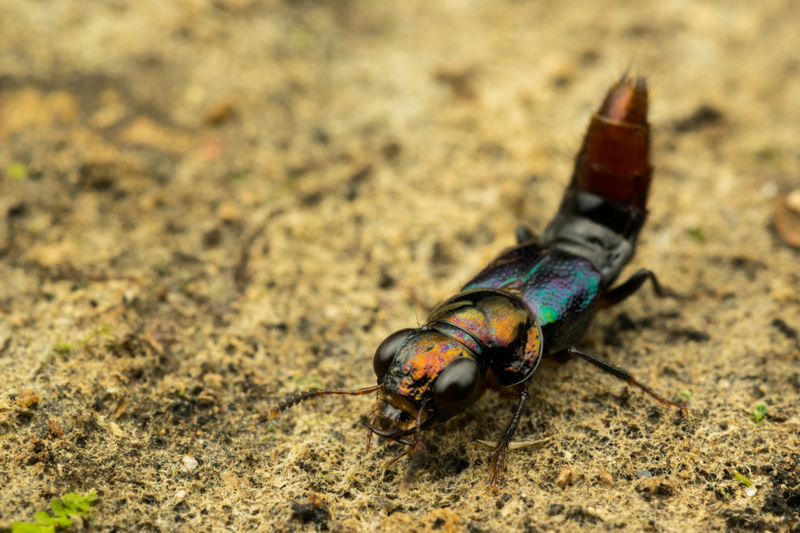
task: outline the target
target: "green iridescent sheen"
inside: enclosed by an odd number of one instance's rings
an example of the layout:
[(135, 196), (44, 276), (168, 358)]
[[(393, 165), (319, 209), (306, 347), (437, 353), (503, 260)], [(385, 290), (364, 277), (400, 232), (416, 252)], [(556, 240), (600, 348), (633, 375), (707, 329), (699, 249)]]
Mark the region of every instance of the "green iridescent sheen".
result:
[(598, 295), (602, 277), (596, 267), (588, 260), (562, 251), (532, 244), (512, 249), (499, 257), (462, 289), (490, 288), (506, 290), (518, 296), (536, 317), (543, 332), (559, 332), (578, 320), (582, 312), (589, 308)]

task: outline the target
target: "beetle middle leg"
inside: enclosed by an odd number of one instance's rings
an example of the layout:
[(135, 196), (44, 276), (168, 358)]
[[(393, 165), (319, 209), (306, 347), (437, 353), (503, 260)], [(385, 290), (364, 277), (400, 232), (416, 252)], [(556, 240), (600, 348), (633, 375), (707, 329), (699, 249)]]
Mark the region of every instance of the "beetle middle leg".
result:
[(592, 364), (615, 377), (639, 388), (661, 403), (671, 406), (678, 407), (685, 414), (688, 412), (686, 407), (682, 404), (668, 400), (660, 395), (647, 385), (637, 380), (633, 374), (625, 369), (586, 353), (578, 350), (574, 347), (570, 347), (556, 354), (555, 357), (562, 360), (571, 358), (576, 356)]
[(518, 245), (527, 243), (532, 242), (537, 242), (537, 238), (530, 228), (524, 225), (518, 225), (515, 231), (515, 235)]
[(653, 272), (647, 269), (643, 268), (635, 273), (626, 281), (602, 295), (598, 301), (598, 309), (612, 306), (624, 300), (636, 292), (648, 279), (651, 280), (656, 295), (661, 298), (684, 298), (684, 297), (661, 285)]
[(518, 384), (511, 389), (518, 393), (518, 405), (514, 415), (511, 421), (495, 446), (493, 450), (491, 462), (492, 466), (492, 476), (490, 486), (490, 490), (495, 491), (498, 477), (503, 467), (511, 440), (521, 417), (524, 406), (529, 396), (524, 384)]

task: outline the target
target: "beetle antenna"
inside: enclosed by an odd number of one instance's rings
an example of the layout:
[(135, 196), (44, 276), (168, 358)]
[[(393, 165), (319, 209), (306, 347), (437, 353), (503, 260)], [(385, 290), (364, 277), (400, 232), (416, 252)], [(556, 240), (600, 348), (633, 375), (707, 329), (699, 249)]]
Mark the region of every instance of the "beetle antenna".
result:
[(421, 466), (424, 448), (423, 439), (421, 429), (421, 421), (423, 408), (420, 406), (416, 421), (414, 447), (414, 453), (411, 462), (402, 482), (401, 481), (400, 492), (402, 493), (406, 492), (409, 487), (414, 476)]
[(384, 384), (379, 384), (374, 386), (353, 390), (323, 389), (313, 389), (306, 391), (300, 392), (288, 397), (279, 403), (269, 411), (269, 419), (273, 419), (286, 409), (310, 398), (325, 395), (350, 395), (355, 396), (367, 394), (380, 390)]

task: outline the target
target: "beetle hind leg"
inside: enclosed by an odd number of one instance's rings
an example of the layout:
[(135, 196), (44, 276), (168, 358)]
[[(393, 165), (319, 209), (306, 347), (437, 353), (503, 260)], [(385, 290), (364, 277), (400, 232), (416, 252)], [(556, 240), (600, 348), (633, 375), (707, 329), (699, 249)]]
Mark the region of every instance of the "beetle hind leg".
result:
[(660, 395), (647, 385), (637, 380), (633, 374), (627, 370), (574, 348), (570, 347), (557, 356), (563, 355), (569, 358), (576, 356), (590, 363), (613, 376), (639, 388), (661, 403), (667, 405), (679, 408), (684, 415), (688, 412), (687, 407), (682, 404), (668, 400)]
[(521, 418), (522, 412), (529, 395), (523, 384), (518, 384), (512, 389), (518, 393), (518, 404), (514, 416), (497, 443), (493, 449), (491, 461), (492, 467), (492, 475), (490, 485), (490, 490), (495, 491), (498, 477), (504, 465), (510, 443), (517, 426)]
[(660, 298), (672, 298), (685, 299), (686, 297), (678, 294), (667, 288), (661, 285), (654, 273), (648, 269), (642, 268), (632, 275), (629, 279), (602, 295), (598, 302), (598, 309), (609, 307), (621, 302), (639, 290), (645, 282), (649, 279), (653, 286), (655, 294)]

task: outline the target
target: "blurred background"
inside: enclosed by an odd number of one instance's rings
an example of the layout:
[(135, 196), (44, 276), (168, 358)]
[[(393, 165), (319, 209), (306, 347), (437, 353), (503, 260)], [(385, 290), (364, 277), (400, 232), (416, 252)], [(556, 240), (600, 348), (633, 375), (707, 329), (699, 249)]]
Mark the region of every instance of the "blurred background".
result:
[[(790, 529), (800, 520), (797, 486), (799, 271), (800, 222), (799, 189), (800, 4), (786, 0), (716, 2), (380, 1), (0, 1), (0, 422), (0, 528), (48, 507), (49, 498), (69, 492), (98, 491), (97, 525), (116, 530), (237, 529), (395, 529), (447, 527), (453, 530), (688, 529)], [(272, 424), (263, 416), (278, 397), (312, 386), (360, 387), (374, 382), (369, 357), (386, 333), (416, 324), (507, 245), (520, 221), (540, 232), (557, 208), (586, 124), (611, 84), (625, 71), (648, 77), (656, 169), (650, 217), (632, 268), (651, 267), (666, 284), (698, 297), (690, 303), (658, 301), (648, 292), (599, 317), (585, 341), (594, 352), (630, 369), (667, 396), (690, 400), (688, 421), (580, 363), (543, 371), (530, 382), (534, 400), (519, 434), (522, 441), (555, 436), (552, 445), (513, 454), (498, 497), (484, 494), (487, 449), (475, 441), (499, 436), (514, 406), (492, 394), (438, 434), (411, 495), (396, 495), (403, 464), (383, 472), (395, 449), (360, 453), (370, 399), (321, 401)], [(768, 405), (766, 420), (751, 413), (758, 402)], [(747, 493), (738, 473), (758, 489)]]

